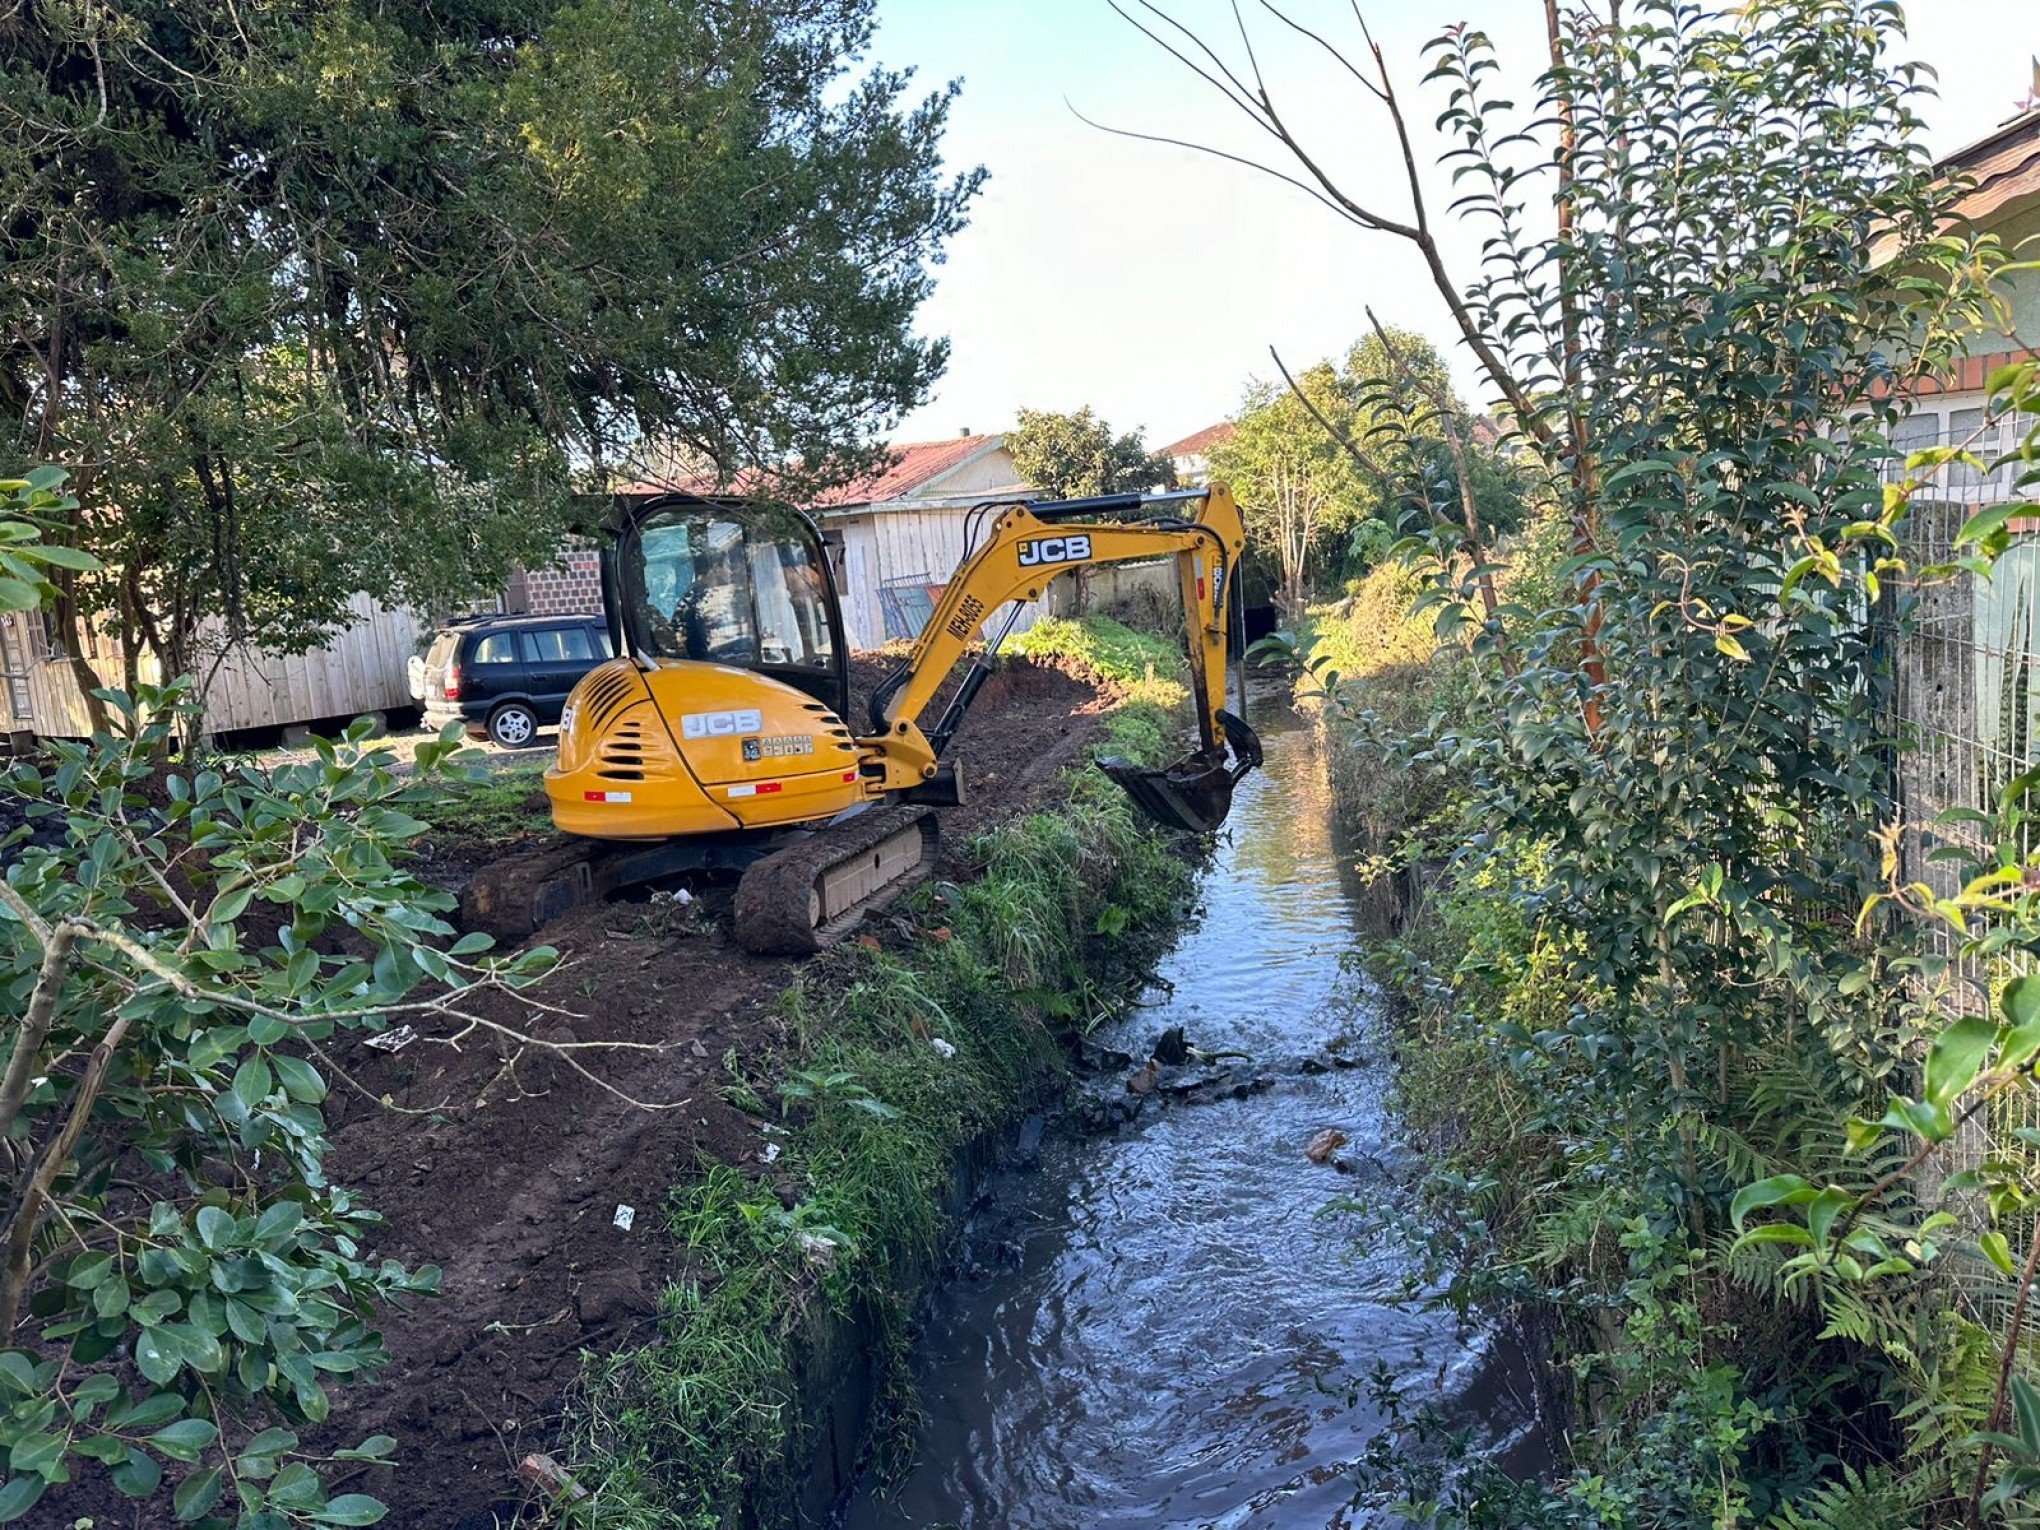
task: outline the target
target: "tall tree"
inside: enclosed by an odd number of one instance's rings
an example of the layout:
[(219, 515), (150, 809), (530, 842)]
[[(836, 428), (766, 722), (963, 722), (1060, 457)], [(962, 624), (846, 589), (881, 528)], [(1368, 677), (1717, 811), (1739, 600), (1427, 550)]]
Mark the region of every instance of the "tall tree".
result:
[(1403, 530), (1466, 522), (1468, 497), (1483, 542), (1521, 523), (1526, 489), (1522, 476), (1496, 449), (1492, 432), (1476, 431), (1468, 410), (1453, 390), (1446, 363), (1427, 337), (1386, 326), (1353, 345), (1337, 367), (1326, 361), (1277, 386), (1252, 382), (1232, 438), (1213, 455), (1213, 473), (1231, 482), (1246, 511), (1257, 557), (1266, 564), (1284, 612), (1298, 614), (1326, 572), (1364, 573)]
[(1367, 488), (1356, 466), (1318, 417), (1351, 436), (1354, 411), (1337, 371), (1327, 362), (1305, 370), (1294, 389), (1258, 382), (1251, 384), (1233, 435), (1212, 453), (1212, 476), (1230, 484), (1246, 516), (1252, 553), (1270, 568), (1277, 606), (1288, 620), (1300, 617), (1311, 596), (1311, 576), (1326, 540), (1362, 518)]
[(981, 173), (944, 178), (938, 147), (953, 89), (912, 101), (905, 73), (849, 69), (871, 40), (875, 0), (483, 0), (451, 7), (414, 0), (308, 0), (217, 6), (198, 0), (141, 0), (132, 6), (10, 6), (0, 23), (0, 458), (67, 465), (81, 507), (72, 539), (101, 556), (107, 572), (66, 578), (60, 617), (110, 620), (131, 674), (145, 652), (182, 671), (225, 642), (302, 649), (339, 624), (353, 592), (432, 605), (493, 585), (514, 561), (547, 557), (564, 526), (570, 490), (657, 439), (732, 472), (755, 463), (848, 473), (944, 365), (945, 345), (911, 332), (942, 242), (959, 227)]
[(1147, 452), (1140, 429), (1114, 436), (1109, 426), (1086, 406), (1070, 414), (1020, 409), (1017, 428), (1007, 434), (1005, 444), (1025, 482), (1058, 499), (1174, 487), (1174, 465), (1165, 457)]

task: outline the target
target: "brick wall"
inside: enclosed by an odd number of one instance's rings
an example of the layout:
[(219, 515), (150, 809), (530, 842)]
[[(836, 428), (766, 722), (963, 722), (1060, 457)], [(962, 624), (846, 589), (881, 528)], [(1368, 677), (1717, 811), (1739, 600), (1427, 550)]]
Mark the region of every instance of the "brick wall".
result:
[(519, 571), (513, 575), (506, 593), (506, 605), (510, 610), (535, 614), (592, 613), (602, 609), (598, 554), (593, 544), (570, 538), (558, 563), (546, 569)]

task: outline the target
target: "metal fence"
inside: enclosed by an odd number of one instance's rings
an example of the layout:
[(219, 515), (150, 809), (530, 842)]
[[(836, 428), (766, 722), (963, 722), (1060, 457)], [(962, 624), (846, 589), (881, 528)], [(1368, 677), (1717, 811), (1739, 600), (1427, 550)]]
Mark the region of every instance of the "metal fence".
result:
[[(1959, 890), (1964, 868), (1992, 848), (1984, 825), (1943, 818), (1952, 809), (1992, 812), (2005, 785), (2040, 759), (2040, 538), (2020, 535), (1985, 580), (1963, 574), (1922, 585), (1903, 629), (1891, 634), (1893, 728), (1901, 743), (1894, 757), (1895, 811), (1905, 830), (1904, 875), (1946, 897)], [(1951, 562), (1958, 530), (1980, 507), (2010, 498), (2010, 472), (1991, 476), (1958, 463), (1942, 469), (1911, 498), (1908, 554), (1917, 567)], [(1937, 922), (1927, 937), (1950, 967), (1931, 997), (1946, 1015), (1987, 1012), (2002, 984), (2020, 969), (2015, 958), (1981, 966), (1956, 960), (1956, 932)], [(2009, 426), (1987, 422), (1981, 407), (1916, 415), (1899, 426), (1892, 443), (1903, 451), (1962, 444), (1991, 461), (2010, 447)], [(2002, 1095), (1992, 1118), (1975, 1120), (1955, 1141), (1946, 1170), (1974, 1168), (1989, 1151), (2020, 1150), (2011, 1129), (2040, 1126), (2035, 1090), (2014, 1090)], [(1996, 1332), (2003, 1330), (2015, 1286), (1979, 1260), (1950, 1266), (1969, 1316)], [(1958, 859), (1931, 855), (1937, 847), (1966, 851)], [(2023, 1229), (2002, 1227), (2017, 1245)]]

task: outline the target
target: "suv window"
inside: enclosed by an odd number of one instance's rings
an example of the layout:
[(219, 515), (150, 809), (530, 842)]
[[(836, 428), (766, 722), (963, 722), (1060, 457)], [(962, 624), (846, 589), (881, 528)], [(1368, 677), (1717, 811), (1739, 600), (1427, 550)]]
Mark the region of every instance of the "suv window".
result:
[(513, 663), (517, 661), (516, 634), (509, 632), (498, 632), (485, 635), (476, 642), (471, 662), (478, 665)]
[(596, 656), (586, 628), (579, 626), (530, 630), (521, 634), (526, 663), (592, 662)]

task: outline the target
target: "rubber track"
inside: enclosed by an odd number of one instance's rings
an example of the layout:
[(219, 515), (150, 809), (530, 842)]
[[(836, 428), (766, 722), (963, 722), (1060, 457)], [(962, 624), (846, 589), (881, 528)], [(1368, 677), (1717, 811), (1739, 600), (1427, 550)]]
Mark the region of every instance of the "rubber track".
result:
[[(928, 807), (902, 806), (869, 811), (761, 859), (744, 872), (737, 891), (734, 915), (737, 942), (753, 954), (809, 955), (841, 941), (870, 912), (883, 907), (933, 873), (939, 852), (936, 816)], [(868, 852), (907, 827), (920, 826), (923, 851), (918, 866), (818, 927), (811, 920), (812, 894), (824, 870)]]
[(478, 869), (462, 896), (460, 923), (462, 930), (486, 932), (502, 942), (521, 940), (570, 909), (593, 898), (601, 860), (616, 848), (598, 840), (570, 840), (508, 855)]

